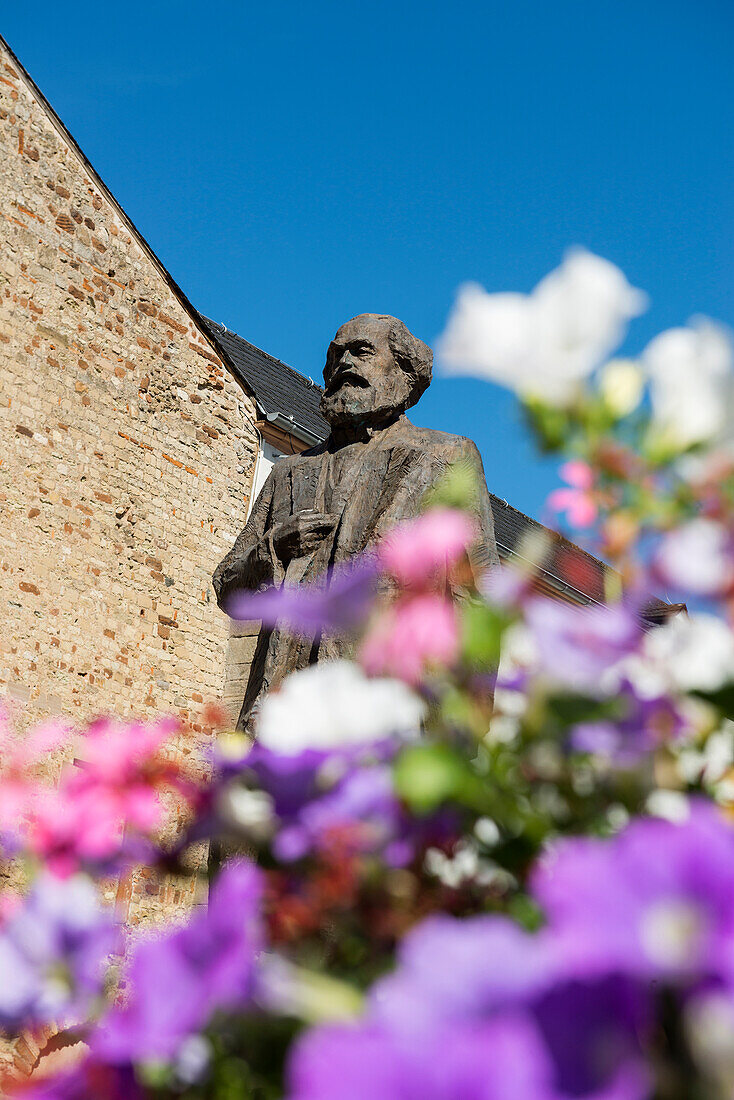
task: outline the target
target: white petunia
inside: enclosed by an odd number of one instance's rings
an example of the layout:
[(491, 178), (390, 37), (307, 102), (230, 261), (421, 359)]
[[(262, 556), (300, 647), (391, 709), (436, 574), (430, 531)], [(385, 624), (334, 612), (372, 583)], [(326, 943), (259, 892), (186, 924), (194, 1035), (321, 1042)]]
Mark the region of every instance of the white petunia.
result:
[(734, 579), (734, 560), (730, 535), (719, 523), (706, 518), (697, 518), (666, 535), (662, 542), (656, 555), (655, 564), (664, 582), (693, 595), (713, 597), (724, 593), (730, 588)]
[(725, 432), (731, 415), (734, 373), (734, 349), (728, 329), (705, 318), (699, 318), (691, 322), (690, 326), (670, 329), (653, 339), (643, 353), (642, 362), (650, 378), (654, 422), (662, 433), (680, 447), (718, 438)]
[(286, 677), (279, 691), (270, 693), (263, 702), (257, 722), (258, 740), (265, 747), (287, 755), (295, 755), (306, 749), (328, 749), (353, 744), (368, 743), (393, 734), (416, 733), (419, 729), (426, 709), (423, 701), (402, 682), (385, 678), (368, 679), (356, 664), (343, 660), (317, 664)]
[(680, 615), (673, 616), (667, 623), (648, 632), (643, 641), (641, 657), (621, 665), (642, 694), (651, 696), (671, 691), (713, 691), (734, 679), (734, 635), (728, 625), (718, 617), (708, 614)]
[(453, 311), (437, 348), (446, 370), (489, 378), (522, 394), (557, 403), (569, 402), (582, 382), (624, 338), (628, 321), (646, 308), (646, 295), (630, 286), (622, 272), (614, 264), (579, 248), (568, 253), (560, 267), (544, 278), (529, 296), (517, 293), (490, 294), (474, 283), (461, 288)]

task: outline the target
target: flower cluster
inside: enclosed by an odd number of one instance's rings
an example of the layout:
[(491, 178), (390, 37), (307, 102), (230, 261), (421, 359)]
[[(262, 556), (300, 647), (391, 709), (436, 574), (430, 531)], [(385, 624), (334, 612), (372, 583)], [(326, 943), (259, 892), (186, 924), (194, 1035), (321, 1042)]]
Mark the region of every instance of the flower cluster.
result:
[[(232, 595), (229, 613), (295, 632), (339, 634), (355, 655), (294, 672), (262, 701), (251, 736), (224, 730), (212, 748), (211, 772), (194, 780), (164, 750), (175, 724), (97, 722), (83, 736), (56, 722), (21, 738), (0, 715), (0, 839), (30, 883), (27, 893), (0, 895), (0, 1028), (9, 1033), (53, 1023), (79, 1056), (62, 1074), (32, 1081), (25, 1095), (49, 1100), (285, 1097), (290, 1100), (728, 1100), (734, 1093), (734, 462), (724, 416), (734, 372), (731, 342), (723, 328), (702, 320), (656, 337), (637, 359), (610, 358), (646, 300), (611, 263), (577, 250), (527, 296), (463, 288), (441, 344), (443, 363), (513, 387), (542, 448), (566, 459), (550, 505), (619, 568), (598, 571), (607, 589), (585, 598), (571, 572), (559, 600), (548, 597), (546, 538), (517, 546), (512, 561), (482, 577), (474, 572), (475, 490), (468, 467), (450, 470), (417, 517), (387, 533), (369, 553), (307, 585)], [(122, 939), (109, 911), (97, 904), (94, 881), (143, 861), (160, 873), (186, 873), (189, 847), (211, 843), (209, 902), (180, 925)], [(175, 842), (162, 843), (167, 791), (188, 815)], [(64, 759), (55, 787), (38, 779), (55, 753)], [(568, 544), (550, 546), (561, 572)]]

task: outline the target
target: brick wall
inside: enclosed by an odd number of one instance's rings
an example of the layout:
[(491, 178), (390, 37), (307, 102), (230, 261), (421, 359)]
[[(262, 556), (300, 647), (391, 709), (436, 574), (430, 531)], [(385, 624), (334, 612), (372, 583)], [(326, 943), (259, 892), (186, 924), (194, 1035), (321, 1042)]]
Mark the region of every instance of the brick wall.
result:
[(0, 580), (2, 615), (0, 690), (23, 702), (26, 720), (55, 711), (82, 720), (101, 712), (144, 715), (176, 712), (200, 726), (202, 703), (222, 696), (228, 627), (214, 600), (210, 574), (242, 527), (256, 452), (255, 409), (191, 317), (165, 273), (9, 55), (0, 47), (0, 204), (2, 231), (0, 254), (0, 500), (3, 508)]

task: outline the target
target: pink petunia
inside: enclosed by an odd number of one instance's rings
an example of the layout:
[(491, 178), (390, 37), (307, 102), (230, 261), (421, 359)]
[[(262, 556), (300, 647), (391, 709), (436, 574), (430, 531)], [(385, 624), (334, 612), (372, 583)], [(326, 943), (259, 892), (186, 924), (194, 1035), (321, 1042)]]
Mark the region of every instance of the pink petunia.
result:
[(401, 524), (386, 535), (379, 547), (379, 557), (382, 567), (395, 578), (402, 587), (423, 588), (459, 562), (476, 536), (476, 523), (471, 517), (458, 510), (446, 508), (435, 508), (414, 519)]
[(587, 527), (594, 523), (598, 514), (598, 508), (593, 495), (594, 475), (590, 466), (581, 460), (566, 462), (560, 469), (560, 476), (571, 488), (563, 488), (553, 491), (548, 498), (548, 504), (555, 512), (565, 512), (571, 524), (576, 527)]
[(370, 675), (387, 675), (399, 678), (410, 684), (417, 684), (430, 665), (449, 666), (456, 660), (459, 647), (459, 630), (454, 606), (449, 600), (434, 594), (422, 594), (398, 601), (389, 608), (368, 633), (363, 642), (360, 657), (362, 665)]

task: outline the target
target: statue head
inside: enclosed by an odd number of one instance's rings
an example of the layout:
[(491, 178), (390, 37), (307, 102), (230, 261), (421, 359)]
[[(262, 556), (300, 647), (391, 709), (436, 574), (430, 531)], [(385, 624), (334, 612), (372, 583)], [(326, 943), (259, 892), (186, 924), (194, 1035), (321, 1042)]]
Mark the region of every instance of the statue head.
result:
[(415, 404), (431, 382), (433, 353), (427, 345), (412, 335), (403, 322), (391, 316), (363, 313), (341, 326), (328, 349), (324, 373), (325, 390), (321, 403), (322, 412), (332, 426), (344, 426), (350, 423), (376, 425), (390, 420)]

